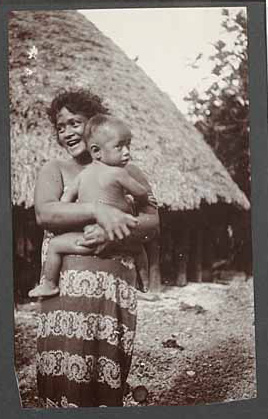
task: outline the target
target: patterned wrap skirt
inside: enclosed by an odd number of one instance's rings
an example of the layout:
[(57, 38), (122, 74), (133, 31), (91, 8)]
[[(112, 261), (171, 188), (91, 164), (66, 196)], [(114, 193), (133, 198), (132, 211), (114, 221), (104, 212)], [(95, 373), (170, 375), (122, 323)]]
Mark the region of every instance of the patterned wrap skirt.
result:
[[(40, 403), (40, 407), (69, 407), (110, 406), (122, 406), (124, 389), (131, 363), (136, 326), (137, 297), (136, 288), (136, 271), (133, 258), (127, 257), (102, 258), (94, 256), (80, 256), (66, 255), (63, 259), (59, 285), (60, 289), (59, 296), (43, 300), (37, 318), (38, 323), (37, 332), (37, 381)], [(43, 260), (45, 251), (43, 245)]]

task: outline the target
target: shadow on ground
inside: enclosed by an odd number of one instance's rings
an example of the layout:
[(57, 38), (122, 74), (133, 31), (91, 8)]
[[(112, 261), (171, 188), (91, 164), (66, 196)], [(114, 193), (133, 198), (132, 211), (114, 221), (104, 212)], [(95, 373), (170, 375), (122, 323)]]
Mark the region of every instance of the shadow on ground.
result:
[(248, 387), (250, 380), (253, 388), (255, 384), (252, 378), (252, 365), (254, 362), (254, 357), (247, 352), (244, 348), (243, 342), (231, 339), (213, 348), (209, 352), (203, 353), (189, 361), (186, 368), (179, 375), (174, 378), (172, 387), (157, 394), (151, 393), (147, 401), (148, 405), (193, 405), (215, 403), (230, 401), (249, 397), (251, 396), (246, 394), (244, 389)]

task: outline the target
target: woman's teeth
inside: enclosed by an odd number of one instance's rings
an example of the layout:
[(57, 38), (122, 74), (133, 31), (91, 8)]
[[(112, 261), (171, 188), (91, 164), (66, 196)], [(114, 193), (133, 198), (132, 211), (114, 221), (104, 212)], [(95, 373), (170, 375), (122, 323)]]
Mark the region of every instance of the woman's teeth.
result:
[(68, 147), (71, 147), (79, 143), (79, 141), (77, 140), (74, 140), (70, 141), (67, 143)]

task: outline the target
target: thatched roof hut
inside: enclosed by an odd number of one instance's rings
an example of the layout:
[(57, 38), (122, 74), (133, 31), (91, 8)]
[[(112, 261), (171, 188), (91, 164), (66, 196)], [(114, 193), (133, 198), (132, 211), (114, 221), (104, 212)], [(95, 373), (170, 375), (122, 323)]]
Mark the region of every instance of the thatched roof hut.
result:
[(213, 204), (219, 202), (229, 203), (244, 209), (249, 208), (249, 202), (203, 139), (201, 134), (187, 121), (167, 95), (163, 93), (136, 63), (126, 56), (122, 50), (106, 37), (90, 22), (76, 11), (21, 11), (11, 13), (9, 24), (10, 73), (11, 115), (12, 183), (12, 200), (15, 205), (23, 204), (28, 207), (33, 205), (33, 191), (37, 173), (42, 164), (53, 157), (61, 155), (62, 151), (53, 138), (50, 124), (45, 114), (45, 108), (60, 87), (82, 86), (89, 87), (103, 98), (112, 113), (128, 123), (133, 133), (133, 156), (138, 165), (148, 176), (160, 204), (166, 205), (175, 210), (196, 209), (203, 203)]

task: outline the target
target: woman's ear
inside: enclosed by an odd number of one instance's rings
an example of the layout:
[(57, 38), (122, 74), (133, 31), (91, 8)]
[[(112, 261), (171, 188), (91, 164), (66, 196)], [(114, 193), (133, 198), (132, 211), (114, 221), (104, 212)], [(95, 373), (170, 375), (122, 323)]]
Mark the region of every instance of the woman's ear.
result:
[(95, 159), (100, 160), (101, 156), (101, 151), (100, 147), (96, 144), (91, 144), (90, 149), (90, 153), (93, 159)]

